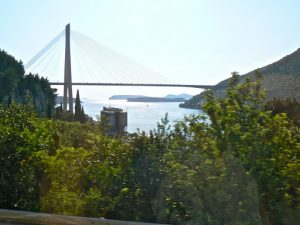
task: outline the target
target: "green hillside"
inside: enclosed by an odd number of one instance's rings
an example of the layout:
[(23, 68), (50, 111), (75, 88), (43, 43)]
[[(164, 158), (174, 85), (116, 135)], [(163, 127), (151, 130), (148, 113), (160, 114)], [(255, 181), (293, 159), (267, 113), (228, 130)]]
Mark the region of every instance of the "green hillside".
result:
[[(283, 99), (290, 98), (294, 98), (300, 102), (300, 48), (291, 54), (284, 57), (280, 60), (264, 67), (258, 69), (263, 76), (263, 88), (266, 89), (267, 99), (276, 98)], [(180, 105), (180, 107), (193, 108), (199, 108), (201, 103), (202, 98), (201, 94), (195, 96), (191, 99)], [(228, 79), (226, 79), (217, 84), (215, 91), (218, 96), (222, 96), (225, 90), (227, 85)], [(255, 75), (255, 70), (241, 76), (241, 82), (247, 77), (251, 77)]]
[(0, 49), (0, 104), (7, 106), (13, 102), (21, 104), (24, 104), (25, 102), (30, 100), (39, 116), (46, 117), (52, 117), (53, 115), (55, 104), (56, 90), (51, 88), (49, 81), (45, 78), (41, 77), (37, 74), (25, 74), (24, 67), (22, 61), (18, 61), (11, 55)]

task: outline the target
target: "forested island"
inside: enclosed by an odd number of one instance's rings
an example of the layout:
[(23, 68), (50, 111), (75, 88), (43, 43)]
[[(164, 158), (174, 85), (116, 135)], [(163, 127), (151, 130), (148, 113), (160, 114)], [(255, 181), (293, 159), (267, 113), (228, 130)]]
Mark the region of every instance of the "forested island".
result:
[(109, 100), (127, 100), (131, 98), (148, 97), (147, 96), (141, 95), (114, 95), (110, 97)]
[(109, 98), (109, 100), (126, 100), (129, 102), (183, 102), (189, 99), (193, 96), (186, 94), (182, 93), (184, 94), (174, 95), (170, 94), (163, 97), (153, 97), (141, 95), (114, 95)]
[(299, 116), (300, 104), (293, 99), (265, 101), (265, 93), (261, 88), (262, 78), (258, 70), (254, 76), (241, 81), (236, 72), (228, 81), (228, 86), (223, 97), (217, 97), (213, 91), (207, 91), (202, 94), (204, 100), (202, 108), (206, 115), (195, 115), (189, 116), (171, 126), (168, 122), (168, 117), (163, 118), (156, 128), (148, 133), (141, 131), (115, 138), (105, 135), (106, 124), (101, 121), (80, 120), (83, 110), (80, 106), (79, 94), (76, 98), (75, 115), (61, 116), (68, 113), (55, 108), (55, 90), (51, 88), (47, 79), (31, 74), (25, 75), (23, 65), (4, 51), (0, 52), (0, 208), (31, 211), (137, 221), (173, 224), (198, 224), (297, 225), (300, 220), (300, 176), (300, 131)]
[(130, 102), (182, 102), (185, 100), (182, 98), (172, 98), (150, 97), (140, 97), (138, 98), (128, 98), (127, 101)]

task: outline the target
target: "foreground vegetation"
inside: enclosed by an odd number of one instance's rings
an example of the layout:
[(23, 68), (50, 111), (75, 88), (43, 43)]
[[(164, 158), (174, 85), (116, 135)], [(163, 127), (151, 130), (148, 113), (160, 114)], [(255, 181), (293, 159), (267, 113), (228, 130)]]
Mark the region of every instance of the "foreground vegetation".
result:
[(137, 132), (115, 140), (104, 135), (106, 128), (102, 123), (91, 122), (85, 115), (80, 103), (79, 91), (76, 96), (75, 115), (65, 112), (59, 107), (55, 110), (55, 90), (51, 89), (48, 80), (32, 74), (26, 75), (22, 64), (3, 51), (0, 51), (0, 208), (56, 213), (117, 219), (177, 224), (240, 225), (244, 224), (285, 225), (296, 225), (300, 219), (300, 168), (299, 164), (300, 144), (300, 104), (292, 99), (283, 100), (274, 99), (266, 103), (261, 86), (261, 78), (258, 72), (253, 80), (247, 79), (240, 84), (238, 74), (234, 73), (228, 84), (226, 94), (221, 98), (216, 98), (213, 92), (208, 91), (203, 94), (203, 110), (206, 116), (192, 115), (172, 126), (169, 125), (167, 115), (151, 133)]
[(166, 116), (151, 133), (138, 132), (119, 139), (111, 139), (103, 134), (104, 127), (94, 123), (65, 122), (57, 120), (42, 119), (38, 117), (32, 104), (0, 106), (0, 208), (4, 208), (129, 220), (179, 224), (232, 224), (296, 225), (300, 219), (299, 159), (300, 149), (300, 131), (298, 126), (283, 113), (269, 111), (264, 102), (264, 95), (260, 88), (260, 76), (240, 84), (238, 74), (233, 74), (225, 98), (216, 99), (211, 91), (206, 92), (203, 109), (207, 116), (190, 116), (170, 127)]

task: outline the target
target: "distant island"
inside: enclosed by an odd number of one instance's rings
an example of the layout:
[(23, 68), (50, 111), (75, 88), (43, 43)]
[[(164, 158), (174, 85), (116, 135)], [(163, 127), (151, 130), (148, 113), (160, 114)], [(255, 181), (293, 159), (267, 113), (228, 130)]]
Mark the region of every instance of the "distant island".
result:
[(186, 100), (183, 98), (173, 98), (157, 97), (139, 97), (137, 98), (128, 98), (127, 101), (130, 102), (183, 102)]
[(183, 93), (178, 95), (169, 94), (163, 97), (155, 97), (140, 95), (114, 95), (109, 98), (109, 100), (126, 100), (129, 102), (183, 102), (186, 100), (190, 99), (192, 96), (188, 94)]
[(110, 97), (109, 100), (127, 100), (131, 98), (135, 98), (146, 97), (148, 96), (140, 95), (114, 95)]
[(184, 100), (188, 100), (192, 98), (193, 96), (189, 94), (183, 93), (181, 94), (176, 95), (172, 94), (169, 94), (164, 97), (165, 98), (172, 98), (170, 99), (175, 98), (183, 98)]

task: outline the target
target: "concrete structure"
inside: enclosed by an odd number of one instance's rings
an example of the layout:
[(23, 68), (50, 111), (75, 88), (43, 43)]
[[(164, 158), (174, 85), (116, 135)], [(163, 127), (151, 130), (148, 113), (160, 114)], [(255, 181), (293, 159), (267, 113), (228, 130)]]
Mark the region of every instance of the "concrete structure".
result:
[(70, 24), (68, 24), (66, 25), (65, 34), (65, 59), (64, 78), (64, 86), (63, 105), (63, 110), (66, 111), (68, 107), (67, 106), (67, 100), (69, 103), (69, 111), (73, 113), (73, 103), (72, 86), (72, 82), (71, 63), (71, 58), (70, 39)]
[[(73, 104), (72, 85), (84, 85), (107, 86), (152, 86), (157, 87), (155, 86), (166, 87), (184, 87), (197, 88), (208, 89), (212, 89), (215, 87), (212, 85), (199, 85), (191, 84), (193, 85), (183, 84), (150, 84), (136, 83), (138, 84), (132, 83), (96, 83), (72, 83), (71, 59), (70, 34), (70, 24), (67, 24), (65, 28), (65, 57), (64, 78), (64, 82), (50, 82), (51, 85), (63, 85), (64, 87), (63, 102), (63, 110), (66, 111), (68, 110), (73, 113), (74, 109)], [(31, 60), (30, 61), (29, 65), (32, 65), (37, 59), (43, 55), (43, 54), (40, 53)], [(53, 45), (57, 40), (53, 41), (49, 43), (49, 44)]]
[(127, 124), (127, 112), (125, 112), (121, 109), (120, 108), (104, 107), (102, 111), (101, 112), (101, 121), (103, 121), (104, 125), (107, 126), (106, 129), (107, 134), (112, 136), (117, 137), (123, 134), (126, 132)]
[[(64, 85), (63, 104), (63, 110), (66, 111), (68, 110), (73, 113), (74, 112), (73, 101), (72, 89), (72, 85), (77, 85), (108, 86), (139, 86), (162, 87), (187, 87), (191, 88), (210, 89), (214, 89), (215, 85), (208, 85), (186, 84), (160, 84), (152, 83), (154, 84), (134, 83), (119, 83), (121, 82), (113, 83), (83, 83), (79, 82), (75, 83), (72, 83), (71, 58), (70, 35), (71, 34), (70, 29), (70, 24), (67, 24), (65, 28), (65, 55), (64, 78), (64, 82), (50, 82), (51, 85)], [(45, 54), (45, 49), (49, 49), (52, 46), (59, 40), (60, 34), (35, 56), (30, 60), (28, 64), (26, 64), (26, 68), (30, 67), (34, 63), (42, 56)]]

